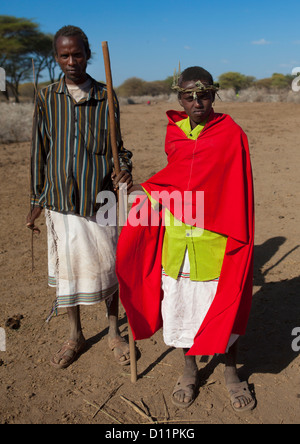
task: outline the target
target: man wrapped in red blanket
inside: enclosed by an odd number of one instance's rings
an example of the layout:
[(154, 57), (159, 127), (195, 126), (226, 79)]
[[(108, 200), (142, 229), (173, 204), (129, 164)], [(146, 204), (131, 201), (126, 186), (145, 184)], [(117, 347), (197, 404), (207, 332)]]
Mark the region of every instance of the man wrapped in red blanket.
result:
[(145, 183), (133, 186), (128, 192), (143, 191), (145, 196), (137, 198), (120, 236), (117, 254), (117, 271), (120, 287), (120, 296), (136, 340), (149, 338), (163, 326), (166, 345), (183, 348), (185, 356), (185, 369), (172, 394), (172, 402), (179, 407), (188, 407), (195, 399), (198, 372), (195, 355), (226, 354), (225, 379), (231, 398), (233, 408), (238, 411), (252, 409), (255, 404), (246, 382), (241, 382), (237, 375), (236, 360), (238, 337), (245, 334), (251, 307), (253, 271), (254, 220), (253, 183), (247, 136), (229, 115), (215, 113), (212, 107), (217, 89), (210, 74), (201, 68), (193, 66), (182, 73), (175, 88), (184, 112), (171, 111), (167, 113), (168, 123), (165, 148), (169, 164)]

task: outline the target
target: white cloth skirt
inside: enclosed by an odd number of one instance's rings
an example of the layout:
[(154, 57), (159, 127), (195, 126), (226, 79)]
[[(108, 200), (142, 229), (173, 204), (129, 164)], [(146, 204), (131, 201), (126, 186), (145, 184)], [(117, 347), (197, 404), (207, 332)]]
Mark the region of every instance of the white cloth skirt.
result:
[[(176, 280), (167, 275), (162, 270), (162, 286), (164, 293), (164, 297), (162, 303), (163, 331), (164, 341), (166, 345), (177, 348), (184, 348), (189, 349), (193, 346), (196, 335), (214, 300), (218, 286), (218, 279), (204, 282), (190, 280), (190, 265), (188, 256), (188, 252), (186, 252), (183, 264), (178, 279)], [(238, 336), (232, 335), (227, 348), (231, 346)]]
[(46, 220), (48, 236), (48, 282), (50, 286), (56, 286), (56, 308), (73, 307), (79, 305), (92, 305), (109, 298), (118, 290), (118, 283), (115, 268), (115, 259), (118, 236), (117, 227), (104, 227), (97, 224), (96, 217), (83, 217), (71, 214), (63, 214), (46, 209)]

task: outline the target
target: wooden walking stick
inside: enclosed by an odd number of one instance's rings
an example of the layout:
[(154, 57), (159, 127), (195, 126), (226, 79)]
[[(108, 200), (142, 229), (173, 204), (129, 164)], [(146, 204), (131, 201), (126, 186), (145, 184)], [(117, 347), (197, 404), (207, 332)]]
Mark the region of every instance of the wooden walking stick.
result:
[[(37, 82), (36, 84), (35, 67), (34, 61), (32, 58), (32, 69), (33, 77), (34, 97), (33, 102), (35, 108), (38, 93)], [(32, 274), (34, 271), (34, 229), (32, 229), (31, 232), (31, 262)], [(31, 169), (31, 151), (29, 156), (30, 160), (30, 167), (29, 172), (30, 170), (30, 180), (29, 178), (30, 188), (29, 192), (30, 200), (30, 214), (32, 214), (33, 208), (34, 208), (31, 202), (32, 185), (31, 180), (32, 182)], [(33, 139), (33, 123), (32, 125), (32, 141)], [(33, 118), (33, 120), (35, 116), (34, 114)], [(35, 110), (34, 113), (35, 115)]]
[[(102, 44), (106, 77), (107, 90), (108, 98), (109, 114), (110, 124), (110, 136), (112, 148), (114, 164), (116, 174), (117, 176), (120, 172), (119, 156), (118, 153), (116, 132), (115, 111), (113, 88), (110, 59), (109, 54), (108, 44), (105, 40)], [(135, 343), (130, 325), (128, 324), (128, 330), (130, 351), (131, 379), (131, 383), (136, 383), (137, 379), (137, 363), (136, 358)], [(123, 222), (122, 227), (126, 221), (123, 218), (127, 217), (124, 213), (124, 197), (122, 192), (118, 192), (119, 202), (119, 220)]]

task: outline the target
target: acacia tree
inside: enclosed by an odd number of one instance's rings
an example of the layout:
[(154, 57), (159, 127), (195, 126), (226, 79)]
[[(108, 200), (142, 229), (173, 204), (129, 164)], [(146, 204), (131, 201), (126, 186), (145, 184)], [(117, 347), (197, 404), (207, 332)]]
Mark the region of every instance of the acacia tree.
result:
[[(7, 86), (15, 97), (15, 101), (19, 103), (19, 88), (20, 82), (31, 79), (33, 80), (32, 60), (34, 61), (35, 69), (35, 83), (37, 84), (42, 71), (47, 68), (51, 74), (54, 73), (55, 60), (53, 55), (52, 46), (52, 35), (42, 33), (39, 29), (39, 25), (29, 19), (10, 16), (0, 16), (0, 64), (6, 71)], [(6, 96), (8, 99), (8, 92)]]
[(19, 18), (8, 16), (0, 16), (0, 65), (5, 69), (6, 73), (7, 84), (12, 92), (17, 102), (19, 101), (19, 94), (18, 92), (20, 81), (28, 78), (29, 74), (29, 65), (28, 50), (38, 30), (38, 25), (27, 19)]
[(161, 94), (168, 94), (171, 92), (171, 88), (173, 81), (173, 76), (164, 80), (160, 80), (147, 82), (139, 78), (133, 77), (126, 80), (116, 89), (117, 94), (122, 97), (139, 96), (148, 95), (155, 96)]
[(21, 56), (15, 55), (11, 56), (7, 65), (5, 65), (7, 82), (10, 90), (15, 98), (16, 103), (19, 103), (19, 90), (20, 82), (30, 78), (32, 71), (32, 61), (29, 57), (21, 55)]
[(246, 76), (240, 73), (236, 72), (228, 72), (219, 76), (219, 83), (221, 88), (224, 89), (234, 89), (237, 95), (242, 89), (244, 89), (250, 87), (253, 83), (255, 79), (254, 77), (250, 76)]
[(55, 75), (55, 69), (56, 63), (53, 52), (53, 47), (52, 45), (53, 37), (51, 34), (47, 34), (39, 33), (36, 37), (33, 42), (32, 49), (32, 58), (34, 62), (35, 68), (35, 84), (38, 85), (39, 79), (43, 70), (48, 68), (48, 71), (51, 83), (55, 81), (54, 77)]

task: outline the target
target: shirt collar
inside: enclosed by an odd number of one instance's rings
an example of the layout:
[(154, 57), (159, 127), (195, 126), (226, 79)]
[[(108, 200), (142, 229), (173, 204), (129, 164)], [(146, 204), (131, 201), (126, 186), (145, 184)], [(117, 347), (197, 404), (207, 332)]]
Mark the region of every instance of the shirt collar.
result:
[[(107, 92), (107, 89), (105, 84), (97, 82), (91, 77), (89, 76), (92, 81), (92, 86), (90, 90), (89, 94), (86, 100), (91, 100), (89, 99), (93, 98), (100, 101), (104, 99)], [(69, 94), (67, 88), (65, 80), (65, 76), (63, 76), (58, 83), (56, 89), (53, 90), (58, 94)]]
[(197, 140), (200, 135), (208, 119), (196, 126), (192, 131), (191, 126), (190, 119), (188, 116), (187, 118), (176, 122), (176, 125), (183, 130), (187, 137), (193, 140)]

